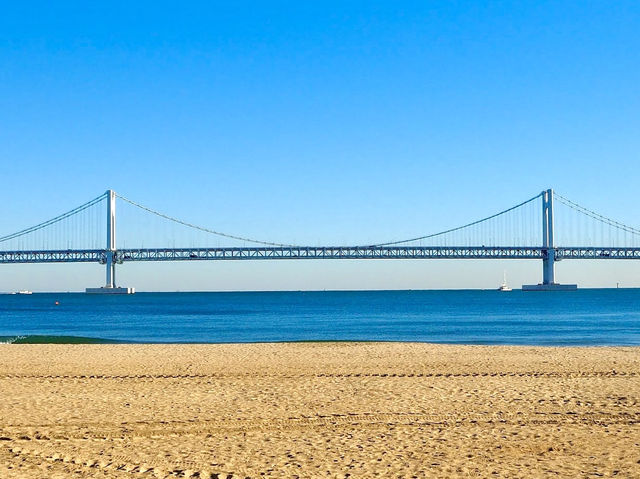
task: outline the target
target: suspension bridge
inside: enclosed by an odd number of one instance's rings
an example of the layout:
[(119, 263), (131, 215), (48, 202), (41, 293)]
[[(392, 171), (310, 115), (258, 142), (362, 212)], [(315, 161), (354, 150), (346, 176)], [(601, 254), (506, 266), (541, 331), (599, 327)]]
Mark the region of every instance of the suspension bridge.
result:
[[(44, 222), (0, 237), (0, 264), (95, 262), (106, 266), (106, 285), (99, 288), (87, 288), (88, 293), (133, 293), (133, 288), (116, 286), (116, 266), (135, 261), (199, 261), (204, 260), (403, 259), (533, 259), (542, 261), (542, 282), (522, 287), (527, 290), (557, 290), (576, 289), (576, 285), (555, 282), (555, 263), (565, 259), (640, 259), (640, 230), (592, 211), (548, 189), (514, 206), (476, 221), (442, 231), (410, 238), (351, 246), (306, 246), (275, 242), (229, 234), (179, 219), (152, 209), (109, 190), (84, 204)], [(123, 211), (116, 222), (116, 202), (124, 207)], [(125, 234), (116, 237), (116, 224), (121, 232), (124, 225)], [(557, 225), (560, 213), (562, 229)]]

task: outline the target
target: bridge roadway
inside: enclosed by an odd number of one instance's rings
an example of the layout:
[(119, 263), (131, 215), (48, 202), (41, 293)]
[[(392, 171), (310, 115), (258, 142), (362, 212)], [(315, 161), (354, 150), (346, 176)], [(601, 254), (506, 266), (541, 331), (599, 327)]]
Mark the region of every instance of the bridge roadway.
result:
[[(548, 257), (548, 248), (540, 247), (426, 246), (294, 246), (290, 247), (256, 247), (174, 248), (122, 249), (112, 252), (115, 263), (134, 261), (224, 260), (326, 259), (544, 259)], [(0, 251), (0, 264), (39, 263), (95, 262), (105, 264), (110, 251), (98, 249), (84, 250), (44, 250), (22, 251)], [(555, 247), (555, 260), (568, 259), (640, 259), (640, 247), (621, 248), (613, 247)]]

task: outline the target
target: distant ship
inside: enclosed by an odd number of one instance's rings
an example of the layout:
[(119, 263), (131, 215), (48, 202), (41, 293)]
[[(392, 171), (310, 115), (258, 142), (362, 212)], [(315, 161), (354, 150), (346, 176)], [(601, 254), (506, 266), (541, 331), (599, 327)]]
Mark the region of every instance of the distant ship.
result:
[(32, 294), (32, 291), (26, 290), (20, 290), (12, 294), (19, 294), (28, 295)]
[(503, 282), (499, 288), (498, 287), (498, 291), (505, 292), (509, 292), (513, 290), (507, 285), (506, 278), (506, 270), (503, 275)]

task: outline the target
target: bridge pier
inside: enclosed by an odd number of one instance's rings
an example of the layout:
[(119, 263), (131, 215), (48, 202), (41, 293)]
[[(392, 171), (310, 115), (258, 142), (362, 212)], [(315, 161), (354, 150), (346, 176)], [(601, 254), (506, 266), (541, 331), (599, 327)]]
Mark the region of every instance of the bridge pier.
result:
[(106, 260), (106, 283), (105, 287), (110, 288), (114, 288), (116, 283), (116, 265), (114, 259), (113, 260), (114, 252), (109, 250), (106, 254), (107, 259)]
[(543, 291), (566, 290), (573, 290), (577, 289), (577, 284), (560, 284), (555, 282), (555, 257), (554, 234), (553, 207), (553, 189), (548, 189), (542, 193), (542, 228), (543, 236), (542, 240), (543, 250), (543, 282), (536, 285), (522, 285), (523, 291)]
[(121, 287), (116, 287), (116, 263), (115, 259), (117, 250), (116, 249), (116, 193), (112, 190), (107, 190), (107, 229), (106, 266), (106, 286), (98, 288), (86, 288), (86, 293), (99, 294), (131, 294), (135, 292), (135, 288)]

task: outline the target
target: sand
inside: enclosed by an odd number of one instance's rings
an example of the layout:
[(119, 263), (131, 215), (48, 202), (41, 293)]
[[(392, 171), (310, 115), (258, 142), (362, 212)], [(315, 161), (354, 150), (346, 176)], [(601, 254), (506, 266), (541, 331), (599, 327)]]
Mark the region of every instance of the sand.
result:
[(405, 343), (300, 343), (240, 345), (0, 345), (0, 478), (14, 478), (295, 477), (404, 477), (640, 477), (640, 348), (566, 348), (451, 346)]

